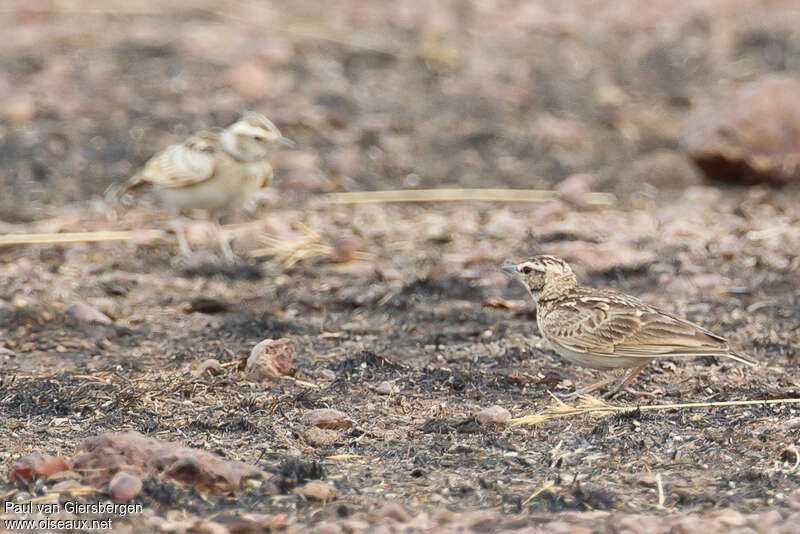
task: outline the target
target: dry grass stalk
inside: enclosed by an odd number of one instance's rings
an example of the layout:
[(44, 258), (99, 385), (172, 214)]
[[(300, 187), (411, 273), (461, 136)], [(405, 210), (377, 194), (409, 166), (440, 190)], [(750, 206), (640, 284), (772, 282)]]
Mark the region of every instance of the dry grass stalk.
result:
[(590, 395), (579, 395), (577, 406), (568, 405), (551, 394), (555, 402), (545, 410), (537, 414), (528, 415), (510, 420), (512, 426), (529, 425), (535, 425), (553, 419), (589, 414), (597, 416), (608, 416), (617, 413), (624, 413), (637, 411), (687, 409), (713, 407), (768, 405), (800, 403), (800, 398), (792, 398), (761, 400), (747, 400), (674, 404), (650, 405), (630, 407), (610, 405), (599, 399)]
[(657, 485), (658, 504), (656, 505), (660, 508), (664, 508), (665, 500), (665, 494), (663, 486), (662, 478), (659, 472), (655, 477), (655, 481)]
[[(261, 240), (266, 246), (249, 252), (250, 256), (255, 258), (271, 256), (279, 263), (286, 267), (290, 267), (301, 261), (323, 257), (332, 257), (335, 251), (332, 245), (324, 241), (320, 235), (306, 225), (300, 225), (299, 229), (304, 236), (298, 237), (280, 238), (267, 235), (262, 236)], [(353, 259), (360, 260), (366, 260), (371, 259), (371, 255), (363, 252), (353, 252)]]
[(109, 241), (125, 241), (129, 240), (146, 241), (164, 239), (165, 234), (162, 230), (151, 229), (147, 230), (129, 230), (49, 233), (6, 234), (0, 236), (0, 247), (5, 246), (28, 244), (54, 244)]
[[(472, 201), (507, 202), (543, 202), (556, 200), (562, 197), (558, 191), (546, 190), (502, 189), (415, 189), (413, 190), (394, 190), (335, 193), (328, 195), (327, 198), (331, 203), (340, 204), (383, 203), (391, 202)], [(590, 192), (585, 197), (586, 204), (596, 206), (608, 206), (613, 204), (616, 199), (612, 193)]]
[(362, 457), (360, 456), (362, 455), (352, 454), (342, 454), (338, 455), (333, 455), (325, 457), (327, 460), (336, 461), (341, 461), (353, 459)]
[(554, 482), (547, 480), (539, 489), (534, 492), (526, 499), (521, 503), (522, 507), (526, 505), (538, 496), (543, 493), (547, 491), (551, 491), (554, 486)]

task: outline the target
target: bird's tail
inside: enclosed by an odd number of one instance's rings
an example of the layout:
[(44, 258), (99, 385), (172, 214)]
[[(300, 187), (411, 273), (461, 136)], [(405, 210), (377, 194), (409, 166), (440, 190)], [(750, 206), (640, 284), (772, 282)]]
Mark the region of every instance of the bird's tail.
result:
[(104, 195), (107, 202), (112, 203), (118, 203), (127, 206), (131, 205), (132, 201), (131, 197), (128, 193), (138, 188), (146, 183), (139, 173), (125, 181), (112, 183), (106, 190)]

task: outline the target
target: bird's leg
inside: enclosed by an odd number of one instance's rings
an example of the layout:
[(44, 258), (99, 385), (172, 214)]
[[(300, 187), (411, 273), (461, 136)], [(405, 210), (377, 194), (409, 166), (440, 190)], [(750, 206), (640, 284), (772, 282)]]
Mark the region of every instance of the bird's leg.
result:
[(612, 398), (615, 396), (628, 386), (645, 368), (649, 364), (643, 364), (633, 369), (623, 381), (618, 388), (609, 394), (606, 398)]
[(179, 250), (182, 256), (187, 257), (191, 256), (192, 251), (189, 245), (186, 237), (184, 225), (180, 220), (176, 218), (172, 220), (171, 225), (176, 236), (178, 242)]
[(616, 378), (612, 378), (614, 377), (602, 380), (585, 387), (577, 390), (562, 397), (566, 400), (574, 399), (579, 396), (588, 394), (599, 389), (604, 387), (609, 384), (614, 382)]
[(222, 227), (219, 220), (215, 220), (215, 232), (220, 249), (226, 262), (231, 264), (235, 262), (235, 256), (231, 248), (227, 233)]

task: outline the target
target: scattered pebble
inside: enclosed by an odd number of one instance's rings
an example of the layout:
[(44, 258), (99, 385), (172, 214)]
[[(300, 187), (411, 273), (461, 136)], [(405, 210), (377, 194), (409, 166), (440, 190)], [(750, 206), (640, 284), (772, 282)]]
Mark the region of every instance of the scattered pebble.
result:
[(400, 504), (392, 502), (387, 504), (382, 508), (381, 513), (383, 517), (388, 518), (400, 523), (405, 523), (411, 520), (412, 517)]
[(795, 429), (800, 428), (800, 416), (795, 418), (790, 419), (784, 423), (784, 426), (789, 429)]
[(375, 391), (379, 394), (384, 395), (391, 395), (399, 392), (399, 388), (396, 384), (392, 379), (391, 381), (384, 381), (379, 384), (375, 387)]
[(123, 471), (119, 471), (114, 476), (109, 483), (109, 493), (113, 500), (117, 502), (126, 502), (136, 497), (141, 492), (143, 484), (141, 478), (135, 475)]
[(68, 303), (63, 312), (71, 316), (80, 321), (85, 322), (94, 322), (104, 324), (111, 324), (112, 320), (106, 315), (95, 308), (85, 303), (79, 301)]
[(308, 482), (304, 485), (293, 490), (293, 493), (302, 495), (310, 499), (327, 502), (335, 499), (338, 495), (338, 490), (333, 486), (325, 482), (313, 480)]
[(505, 425), (509, 422), (511, 415), (507, 409), (497, 405), (492, 406), (484, 409), (476, 414), (476, 420), (482, 424), (490, 424)]
[(38, 477), (47, 477), (61, 471), (69, 470), (70, 468), (66, 461), (62, 457), (56, 456), (46, 456), (39, 453), (34, 453), (20, 457), (14, 464), (9, 474), (9, 481), (13, 482), (19, 478), (26, 481), (30, 481)]
[(24, 123), (29, 121), (36, 115), (37, 109), (35, 101), (31, 98), (24, 95), (9, 99), (0, 109), (0, 116), (11, 120), (18, 123)]
[(302, 417), (302, 423), (305, 425), (328, 429), (347, 428), (353, 426), (353, 421), (344, 413), (340, 411), (332, 409), (316, 409), (308, 412)]
[(333, 445), (338, 440), (340, 435), (338, 431), (318, 427), (316, 426), (310, 426), (301, 431), (301, 435), (308, 444), (314, 447), (321, 447)]
[(252, 350), (246, 365), (246, 369), (250, 377), (255, 380), (267, 380), (286, 375), (291, 371), (293, 359), (294, 346), (292, 340), (286, 338), (276, 339), (266, 339), (257, 344)]
[(356, 252), (364, 248), (364, 240), (355, 236), (348, 236), (346, 237), (341, 237), (334, 240), (332, 253), (330, 257), (334, 263), (344, 263), (352, 261)]
[(691, 118), (686, 132), (681, 140), (686, 152), (709, 179), (750, 184), (766, 183), (776, 185), (800, 180), (800, 100), (796, 97), (800, 92), (800, 77), (788, 75), (772, 75), (743, 86), (736, 96), (719, 103), (715, 109), (700, 113)]
[(271, 84), (271, 77), (269, 72), (265, 66), (251, 59), (247, 59), (234, 66), (228, 73), (228, 83), (232, 89), (244, 97), (250, 99), (255, 99), (262, 98), (269, 88)]
[(344, 530), (337, 523), (330, 521), (325, 521), (318, 523), (312, 531), (313, 534), (343, 534)]
[(218, 375), (222, 372), (222, 368), (220, 362), (215, 359), (207, 359), (198, 366), (193, 373), (195, 377), (212, 376)]

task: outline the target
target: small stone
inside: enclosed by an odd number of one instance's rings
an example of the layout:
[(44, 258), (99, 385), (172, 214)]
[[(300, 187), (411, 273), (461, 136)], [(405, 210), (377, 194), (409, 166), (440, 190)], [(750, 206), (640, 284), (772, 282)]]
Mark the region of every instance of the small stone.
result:
[(410, 521), (412, 517), (403, 507), (396, 503), (389, 503), (383, 507), (381, 512), (384, 518), (388, 518), (400, 523), (404, 523)]
[(136, 497), (141, 491), (143, 486), (142, 481), (139, 477), (120, 470), (114, 476), (109, 483), (109, 493), (113, 500), (117, 502), (126, 502)]
[(85, 322), (94, 322), (104, 324), (111, 324), (112, 320), (106, 315), (95, 308), (85, 303), (79, 301), (68, 303), (63, 312), (71, 316), (80, 321)]
[(266, 339), (257, 344), (252, 350), (246, 365), (246, 369), (250, 377), (255, 380), (267, 380), (286, 375), (290, 372), (292, 367), (294, 347), (292, 340), (287, 338), (275, 339)]
[(18, 477), (26, 481), (30, 481), (38, 477), (47, 477), (59, 472), (69, 470), (69, 466), (63, 458), (59, 456), (46, 456), (39, 453), (33, 453), (21, 457), (15, 462), (9, 475), (9, 481), (14, 482)]
[(477, 421), (482, 424), (490, 424), (505, 425), (509, 422), (511, 415), (507, 409), (497, 405), (493, 405), (480, 411), (476, 416)]
[(328, 429), (347, 428), (353, 426), (353, 421), (344, 413), (340, 411), (332, 409), (316, 409), (308, 412), (303, 416), (302, 421), (304, 425)]
[(743, 86), (735, 96), (718, 103), (714, 109), (699, 113), (690, 119), (688, 128), (681, 141), (683, 148), (708, 179), (749, 184), (767, 183), (777, 185), (800, 180), (800, 102), (797, 97), (800, 86), (800, 77), (789, 75), (771, 75)]
[(321, 447), (333, 445), (339, 438), (339, 433), (336, 431), (322, 428), (315, 426), (310, 426), (302, 431), (301, 435), (308, 444), (314, 447)]
[(313, 480), (300, 487), (294, 489), (293, 493), (301, 495), (313, 500), (323, 501), (326, 502), (334, 500), (338, 495), (338, 490), (333, 486), (327, 483), (317, 480)]
[(222, 368), (220, 362), (215, 359), (207, 359), (201, 363), (193, 373), (194, 377), (213, 376), (217, 375), (222, 372)]
[(793, 418), (787, 421), (783, 424), (783, 426), (789, 429), (795, 429), (800, 428), (800, 417), (796, 417), (798, 418)]
[(249, 99), (258, 99), (263, 97), (271, 85), (271, 77), (266, 67), (251, 59), (247, 59), (234, 66), (228, 73), (228, 83), (231, 88), (242, 96)]
[(318, 523), (312, 532), (314, 534), (343, 534), (343, 529), (337, 524), (333, 522), (329, 521), (324, 521), (319, 523)]
[(333, 251), (330, 257), (334, 263), (344, 263), (352, 261), (354, 259), (355, 253), (364, 247), (364, 241), (356, 236), (350, 236), (346, 237), (341, 237), (334, 240), (333, 247)]
[(394, 381), (384, 381), (377, 385), (375, 390), (378, 394), (385, 395), (391, 395), (399, 392), (399, 388)]
[(35, 115), (37, 111), (36, 104), (32, 98), (25, 96), (21, 96), (9, 99), (5, 104), (0, 115), (4, 116), (12, 121), (19, 123), (24, 123), (30, 121)]
[(719, 515), (717, 516), (717, 520), (724, 525), (731, 527), (744, 527), (747, 523), (747, 517), (736, 510), (730, 509), (725, 509), (720, 511)]

